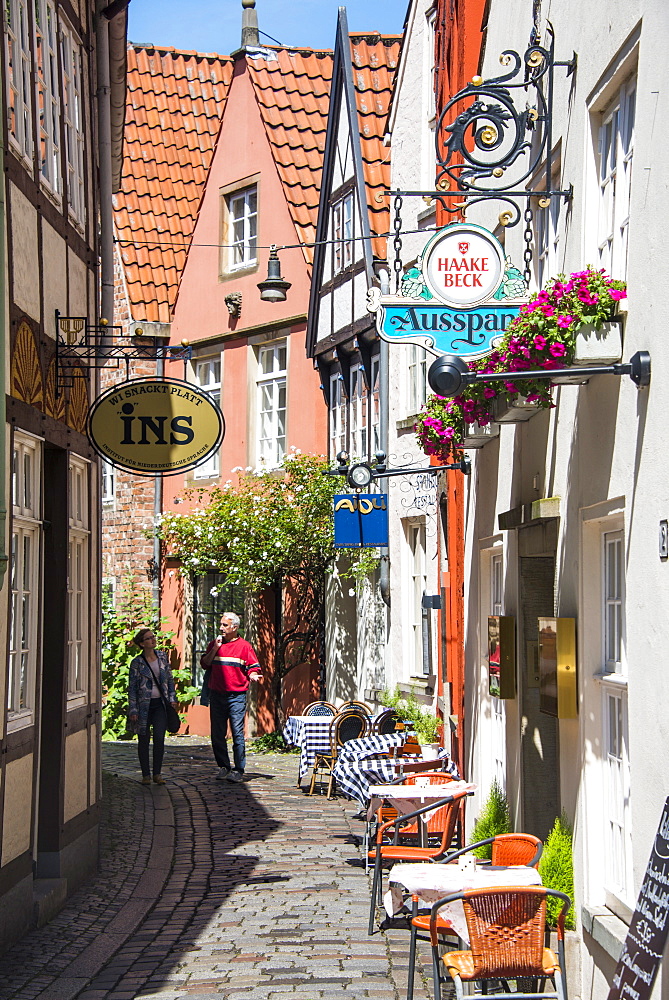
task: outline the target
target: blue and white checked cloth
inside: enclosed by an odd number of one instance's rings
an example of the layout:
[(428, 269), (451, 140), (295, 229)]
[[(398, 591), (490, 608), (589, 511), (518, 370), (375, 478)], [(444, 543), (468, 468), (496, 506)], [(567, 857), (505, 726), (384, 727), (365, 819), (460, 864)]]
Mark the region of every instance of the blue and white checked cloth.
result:
[(298, 785), (307, 772), (313, 767), (317, 754), (330, 753), (330, 726), (334, 717), (330, 716), (290, 716), (287, 721), (283, 730), (283, 736), (287, 744), (301, 748), (298, 776)]
[(360, 760), (380, 754), (388, 753), (391, 749), (403, 746), (406, 740), (406, 733), (396, 733), (383, 735), (372, 735), (349, 741), (339, 749), (338, 760)]
[[(358, 801), (363, 808), (367, 808), (370, 801), (369, 789), (371, 785), (385, 784), (398, 777), (396, 762), (387, 758), (368, 758), (351, 760), (342, 758), (341, 751), (333, 771), (338, 785), (342, 792), (349, 797)], [(443, 772), (459, 779), (459, 774), (456, 764), (450, 761), (450, 756), (446, 750), (442, 748), (439, 757), (444, 761)], [(413, 758), (406, 758), (407, 764)]]

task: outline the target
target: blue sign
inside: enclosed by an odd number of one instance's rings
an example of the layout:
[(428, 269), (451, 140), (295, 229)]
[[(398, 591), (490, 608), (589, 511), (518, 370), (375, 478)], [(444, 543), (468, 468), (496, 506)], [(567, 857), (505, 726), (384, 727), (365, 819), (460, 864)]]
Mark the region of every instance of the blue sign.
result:
[(397, 304), (382, 304), (379, 310), (377, 326), (381, 338), (393, 343), (414, 343), (432, 350), (436, 353), (454, 355), (472, 359), (483, 357), (493, 350), (511, 322), (519, 313), (520, 304), (505, 304), (487, 303), (472, 309), (455, 309), (442, 304), (401, 302)]
[(342, 494), (334, 496), (334, 547), (376, 547), (388, 545), (388, 521), (387, 494)]

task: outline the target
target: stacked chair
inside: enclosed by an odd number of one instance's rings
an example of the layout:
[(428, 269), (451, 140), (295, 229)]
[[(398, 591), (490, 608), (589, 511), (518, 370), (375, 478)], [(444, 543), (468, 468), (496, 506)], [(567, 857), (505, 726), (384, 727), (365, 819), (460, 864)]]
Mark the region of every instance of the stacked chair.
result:
[(357, 710), (344, 710), (335, 716), (330, 725), (330, 748), (329, 753), (316, 755), (309, 791), (309, 795), (313, 794), (317, 776), (322, 784), (325, 775), (329, 776), (327, 797), (332, 798), (335, 781), (333, 772), (339, 748), (347, 742), (351, 740), (363, 737), (370, 731), (370, 719)]

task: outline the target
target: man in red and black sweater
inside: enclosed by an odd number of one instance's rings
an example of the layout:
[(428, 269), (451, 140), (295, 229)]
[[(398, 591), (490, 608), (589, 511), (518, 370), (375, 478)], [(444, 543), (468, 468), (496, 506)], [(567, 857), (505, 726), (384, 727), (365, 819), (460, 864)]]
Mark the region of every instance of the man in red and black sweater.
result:
[[(210, 719), (212, 747), (219, 770), (216, 778), (237, 781), (242, 781), (245, 767), (245, 751), (244, 728), (246, 708), (246, 694), (250, 683), (261, 679), (262, 674), (257, 657), (251, 645), (238, 635), (240, 620), (233, 612), (225, 612), (221, 619), (221, 635), (210, 643), (200, 662), (203, 668), (208, 671)], [(234, 769), (231, 770), (227, 742), (228, 722), (231, 730), (233, 745)]]

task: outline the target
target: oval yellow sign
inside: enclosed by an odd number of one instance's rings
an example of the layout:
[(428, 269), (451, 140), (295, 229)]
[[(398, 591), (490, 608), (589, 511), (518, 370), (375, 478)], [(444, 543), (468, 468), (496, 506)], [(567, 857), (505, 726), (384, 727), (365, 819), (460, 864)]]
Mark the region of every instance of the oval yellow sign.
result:
[(207, 393), (189, 383), (174, 379), (139, 379), (121, 383), (106, 392), (95, 401), (88, 414), (88, 436), (97, 452), (114, 465), (145, 476), (176, 474), (198, 466), (219, 446), (224, 434), (224, 420), (220, 409)]

